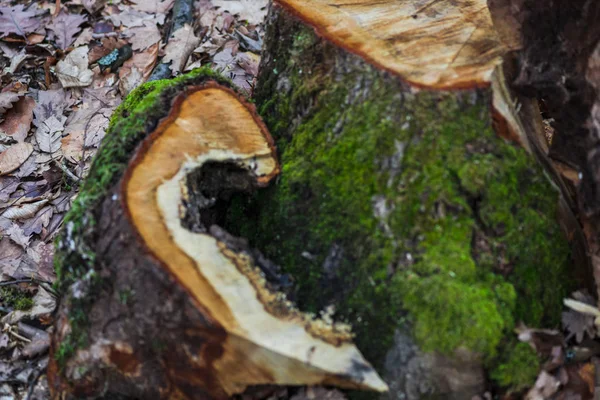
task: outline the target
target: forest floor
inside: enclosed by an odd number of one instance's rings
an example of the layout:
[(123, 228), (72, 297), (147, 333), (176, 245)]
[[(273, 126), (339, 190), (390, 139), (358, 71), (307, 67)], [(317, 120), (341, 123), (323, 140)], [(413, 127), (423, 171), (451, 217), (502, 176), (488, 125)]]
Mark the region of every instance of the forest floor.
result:
[(56, 306), (56, 294), (54, 290), (53, 241), (101, 142), (113, 111), (131, 90), (148, 80), (158, 63), (171, 63), (167, 75), (174, 76), (207, 64), (232, 79), (237, 86), (250, 93), (258, 69), (263, 33), (262, 23), (267, 11), (267, 0), (200, 0), (194, 2), (192, 24), (173, 31), (172, 10), (175, 0), (96, 0), (16, 1), (0, 0), (0, 324), (0, 399), (49, 399), (48, 386), (44, 373), (48, 362), (49, 335)]

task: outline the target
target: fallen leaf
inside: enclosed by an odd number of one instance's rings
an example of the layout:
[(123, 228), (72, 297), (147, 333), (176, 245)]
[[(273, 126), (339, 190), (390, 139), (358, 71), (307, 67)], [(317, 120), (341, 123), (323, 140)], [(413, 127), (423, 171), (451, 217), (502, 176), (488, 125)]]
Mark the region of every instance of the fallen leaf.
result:
[(37, 169), (38, 167), (36, 162), (35, 157), (30, 157), (15, 171), (10, 175), (13, 175), (19, 178), (27, 177), (34, 173)]
[(21, 228), (24, 235), (29, 236), (33, 234), (40, 234), (43, 228), (47, 226), (53, 214), (53, 210), (52, 206), (45, 206), (36, 213), (35, 216), (25, 221), (24, 222)]
[(87, 28), (83, 29), (83, 30), (77, 37), (74, 43), (73, 44), (74, 47), (79, 47), (88, 44), (93, 38), (93, 32), (92, 28)]
[(56, 300), (43, 286), (39, 286), (38, 293), (33, 298), (33, 307), (29, 310), (24, 311), (16, 310), (9, 313), (1, 319), (2, 323), (15, 324), (27, 316), (30, 319), (36, 319), (44, 315), (52, 313), (56, 307)]
[(530, 389), (530, 390), (525, 397), (525, 400), (542, 400), (547, 399), (557, 392), (560, 386), (560, 382), (556, 378), (545, 371), (542, 371), (539, 375), (535, 383), (534, 387)]
[(156, 14), (166, 14), (170, 9), (173, 6), (174, 0), (132, 0), (133, 6), (136, 10)]
[(97, 89), (85, 89), (80, 107), (69, 116), (65, 130), (66, 135), (76, 132), (84, 132), (84, 147), (95, 146), (105, 134), (105, 130), (108, 125), (109, 119), (114, 109), (120, 102), (120, 98), (114, 94), (113, 88), (101, 88)]
[(75, 164), (81, 161), (83, 155), (84, 143), (84, 130), (74, 130), (69, 134), (61, 139), (62, 147), (62, 152), (66, 159), (71, 162)]
[(16, 73), (19, 69), (25, 60), (31, 57), (30, 55), (26, 53), (26, 52), (24, 48), (23, 50), (11, 58), (11, 61), (9, 67), (5, 68), (4, 72), (12, 74)]
[(13, 171), (23, 164), (31, 154), (33, 151), (33, 146), (29, 143), (19, 143), (12, 145), (6, 150), (0, 154), (0, 175), (4, 175)]
[(130, 28), (144, 25), (144, 21), (154, 21), (159, 24), (163, 25), (165, 16), (154, 15), (139, 11), (129, 8), (125, 8), (119, 13), (110, 15), (110, 21), (116, 26), (122, 26)]
[(19, 47), (11, 46), (7, 43), (3, 42), (0, 42), (0, 49), (4, 54), (6, 56), (10, 58), (15, 56), (20, 53)]
[(61, 83), (64, 88), (75, 87), (84, 87), (90, 85), (93, 79), (93, 72), (88, 67), (88, 46), (81, 46), (69, 53), (65, 59), (58, 62), (56, 69), (56, 73)]
[[(582, 313), (570, 309), (562, 313), (562, 320), (563, 328), (569, 333), (566, 338), (567, 342), (571, 337), (575, 336), (577, 343), (581, 343), (586, 333), (587, 333), (590, 338), (595, 338), (595, 331), (594, 316)], [(572, 297), (578, 301), (592, 306), (595, 304), (595, 300), (589, 294), (579, 291), (572, 293)]]
[(94, 13), (102, 8), (106, 4), (108, 0), (82, 0), (82, 3), (85, 8), (90, 14), (94, 14)]
[(19, 94), (12, 92), (3, 92), (1, 93), (0, 94), (0, 114), (4, 113), (9, 109), (13, 107), (13, 103), (17, 102), (21, 96)]
[(81, 29), (79, 26), (85, 22), (87, 18), (85, 16), (77, 14), (71, 14), (62, 10), (52, 21), (48, 27), (54, 34), (54, 39), (59, 48), (63, 50), (67, 49), (74, 41), (77, 34)]
[(37, 211), (41, 209), (48, 201), (47, 199), (45, 199), (32, 203), (28, 203), (12, 206), (2, 213), (3, 217), (13, 220), (24, 219), (29, 218), (35, 215)]
[(26, 10), (23, 4), (18, 4), (13, 7), (0, 7), (0, 38), (12, 33), (24, 37), (29, 33), (33, 32), (39, 28), (41, 24), (41, 20), (38, 18), (38, 13), (34, 11), (35, 7), (31, 7), (31, 9)]
[(26, 250), (29, 244), (31, 238), (31, 234), (27, 236), (22, 229), (14, 222), (11, 227), (7, 230), (7, 234), (13, 242), (17, 244)]
[(149, 47), (161, 41), (161, 35), (157, 27), (156, 23), (148, 21), (144, 21), (144, 25), (140, 27), (131, 28), (128, 32), (128, 40), (131, 44), (133, 50), (144, 50)]
[(9, 199), (11, 194), (15, 192), (20, 184), (20, 180), (17, 177), (3, 176), (0, 179), (0, 202), (5, 202)]
[(19, 334), (25, 337), (31, 341), (25, 345), (22, 350), (22, 355), (26, 358), (31, 358), (38, 355), (44, 354), (48, 349), (50, 345), (50, 338), (49, 334), (45, 331), (19, 322), (18, 326), (18, 330)]
[(142, 52), (134, 54), (130, 60), (126, 61), (119, 71), (119, 76), (120, 80), (119, 85), (119, 89), (122, 96), (124, 96), (132, 90), (148, 79), (151, 74), (153, 69), (156, 64), (158, 55), (159, 43), (158, 43)]
[(25, 96), (15, 103), (12, 109), (9, 109), (4, 116), (5, 120), (0, 125), (0, 132), (10, 136), (18, 142), (23, 142), (27, 136), (33, 119), (33, 111), (36, 105), (35, 100), (31, 97)]
[(97, 147), (100, 143), (104, 136), (109, 124), (110, 120), (110, 114), (97, 113), (91, 118), (89, 122), (87, 131), (85, 133), (84, 145), (86, 148), (93, 147)]
[(9, 277), (13, 278), (15, 272), (20, 265), (21, 259), (24, 253), (22, 249), (17, 245), (12, 242), (8, 237), (3, 237), (5, 238), (0, 239), (0, 273)]
[(48, 243), (45, 243), (41, 241), (35, 241), (27, 250), (27, 254), (29, 258), (33, 260), (37, 267), (36, 274), (41, 280), (52, 282), (56, 279), (53, 262), (54, 250), (54, 246), (52, 242)]
[(65, 129), (64, 125), (67, 119), (66, 117), (60, 115), (60, 120), (53, 115), (49, 118), (36, 130), (35, 135), (36, 139), (41, 151), (49, 153), (53, 153), (59, 150), (61, 146), (61, 141), (62, 133)]
[(229, 12), (234, 15), (238, 15), (240, 19), (254, 25), (262, 23), (267, 13), (268, 0), (213, 0), (212, 4), (217, 7)]
[(198, 46), (200, 39), (194, 35), (193, 29), (186, 23), (183, 27), (176, 31), (170, 39), (165, 49), (165, 55), (163, 59), (164, 63), (170, 63), (170, 68), (173, 73), (177, 74), (182, 71), (192, 51)]
[(52, 115), (62, 115), (65, 108), (69, 106), (70, 101), (66, 92), (62, 89), (56, 89), (58, 90), (37, 91), (37, 104), (33, 111), (34, 113), (34, 117), (33, 124), (38, 127)]

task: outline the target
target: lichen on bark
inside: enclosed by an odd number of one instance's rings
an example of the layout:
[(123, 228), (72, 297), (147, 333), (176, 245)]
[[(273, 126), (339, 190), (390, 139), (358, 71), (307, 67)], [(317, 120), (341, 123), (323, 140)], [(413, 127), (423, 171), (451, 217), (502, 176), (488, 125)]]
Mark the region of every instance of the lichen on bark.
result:
[(247, 239), (296, 278), (300, 306), (316, 313), (333, 303), (338, 316), (353, 324), (359, 348), (380, 368), (398, 328), (410, 330), (422, 350), (449, 354), (461, 347), (482, 354), (489, 369), (494, 372), (504, 365), (519, 365), (521, 369), (496, 381), (503, 386), (521, 385), (522, 375), (530, 376), (537, 365), (524, 364), (497, 354), (522, 354), (514, 350), (513, 327), (520, 321), (535, 327), (557, 327), (562, 298), (574, 287), (568, 271), (570, 251), (557, 220), (557, 193), (534, 160), (522, 149), (497, 137), (491, 126), (489, 90), (443, 92), (412, 89), (396, 77), (379, 70), (316, 36), (311, 28), (277, 11), (271, 13), (256, 97), (257, 105), (279, 148), (283, 170), (277, 184), (251, 199), (235, 198), (226, 228)]

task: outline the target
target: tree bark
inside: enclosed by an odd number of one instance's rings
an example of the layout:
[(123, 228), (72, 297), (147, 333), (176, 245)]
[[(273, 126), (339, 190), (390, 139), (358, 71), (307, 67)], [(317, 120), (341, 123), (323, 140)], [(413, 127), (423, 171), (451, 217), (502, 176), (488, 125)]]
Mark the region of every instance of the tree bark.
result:
[[(244, 238), (295, 277), (299, 305), (314, 312), (336, 309), (336, 316), (353, 325), (358, 346), (383, 375), (391, 390), (384, 398), (431, 399), (467, 399), (486, 390), (521, 390), (534, 382), (539, 364), (527, 344), (518, 344), (512, 330), (520, 321), (531, 327), (558, 327), (563, 298), (579, 285), (590, 286), (590, 269), (580, 228), (572, 212), (573, 198), (542, 150), (541, 117), (536, 102), (523, 98), (505, 103), (522, 128), (515, 128), (498, 103), (499, 87), (508, 83), (497, 68), (495, 86), (473, 83), (470, 89), (462, 80), (457, 89), (424, 84), (418, 76), (391, 71), (340, 40), (333, 40), (327, 27), (320, 26), (317, 18), (289, 6), (295, 1), (276, 1), (269, 15), (265, 44), (255, 97), (258, 108), (276, 141), (283, 170), (275, 185), (253, 199), (241, 198), (235, 200), (225, 228)], [(569, 222), (570, 237), (577, 243), (573, 256), (557, 219), (560, 212)], [(562, 190), (562, 196), (544, 176), (544, 168)], [(427, 76), (428, 66), (424, 60), (419, 73)], [(508, 75), (510, 62), (506, 59), (503, 72)], [(530, 155), (514, 141), (529, 149)], [(363, 398), (379, 398), (366, 393)]]

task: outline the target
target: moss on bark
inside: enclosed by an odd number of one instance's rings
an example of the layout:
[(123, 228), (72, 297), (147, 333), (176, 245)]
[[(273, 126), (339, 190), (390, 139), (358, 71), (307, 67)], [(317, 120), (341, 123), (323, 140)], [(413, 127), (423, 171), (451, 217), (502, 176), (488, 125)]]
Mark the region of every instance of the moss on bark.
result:
[(226, 228), (244, 237), (296, 278), (300, 307), (316, 312), (333, 303), (338, 316), (353, 324), (359, 347), (379, 368), (392, 343), (395, 329), (408, 327), (423, 350), (450, 354), (461, 346), (482, 354), (497, 383), (509, 387), (522, 386), (523, 376), (533, 377), (538, 365), (519, 362), (522, 355), (511, 338), (516, 321), (535, 327), (556, 327), (563, 298), (574, 287), (568, 270), (570, 249), (557, 221), (557, 193), (536, 163), (524, 150), (496, 136), (491, 127), (489, 91), (413, 91), (401, 81), (320, 39), (313, 31), (290, 18), (279, 18), (277, 11), (271, 15), (256, 102), (279, 148), (283, 170), (277, 184), (252, 199), (235, 198)]

